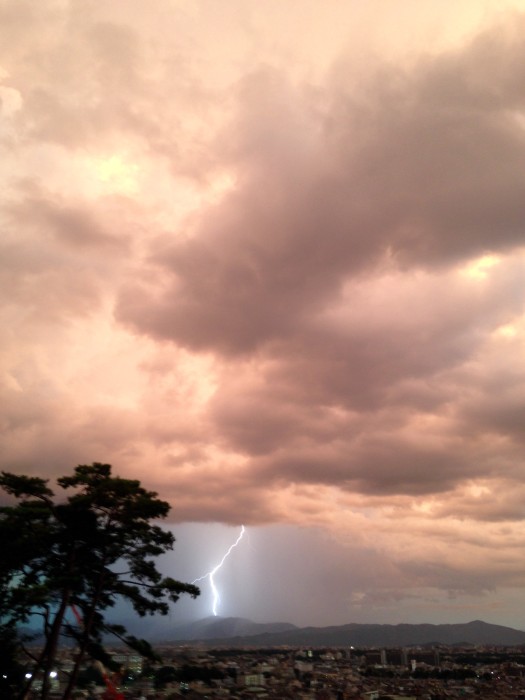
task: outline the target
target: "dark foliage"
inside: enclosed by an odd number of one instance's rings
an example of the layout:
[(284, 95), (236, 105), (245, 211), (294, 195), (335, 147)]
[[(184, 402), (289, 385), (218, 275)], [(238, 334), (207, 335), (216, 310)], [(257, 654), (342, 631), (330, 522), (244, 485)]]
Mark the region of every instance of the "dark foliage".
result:
[(65, 636), (74, 640), (79, 650), (64, 700), (69, 698), (76, 683), (80, 665), (86, 654), (105, 663), (109, 661), (103, 647), (103, 636), (110, 632), (144, 656), (157, 658), (148, 643), (128, 635), (123, 627), (110, 624), (105, 617), (118, 599), (128, 600), (138, 615), (167, 614), (171, 603), (185, 593), (195, 597), (200, 593), (197, 587), (161, 575), (155, 564), (154, 558), (172, 549), (175, 540), (172, 534), (154, 523), (168, 514), (170, 506), (153, 492), (145, 490), (138, 481), (111, 476), (111, 465), (96, 463), (77, 467), (72, 476), (65, 476), (57, 480), (59, 487), (72, 492), (66, 500), (57, 502), (45, 479), (1, 472), (0, 487), (15, 500), (15, 505), (0, 507), (0, 537), (4, 544), (0, 567), (0, 626), (16, 640), (16, 628), (37, 616), (40, 620), (45, 642), (42, 654), (34, 663), (33, 680), (39, 672), (43, 679), (42, 700), (49, 696), (49, 677), (60, 641)]

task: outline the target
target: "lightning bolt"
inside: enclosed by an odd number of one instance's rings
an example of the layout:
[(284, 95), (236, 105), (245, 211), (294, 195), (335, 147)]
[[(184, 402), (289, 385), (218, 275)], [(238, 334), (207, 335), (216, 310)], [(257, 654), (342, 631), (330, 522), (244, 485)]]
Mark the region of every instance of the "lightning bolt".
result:
[(235, 542), (231, 545), (217, 565), (213, 569), (202, 576), (194, 580), (192, 584), (196, 583), (209, 577), (209, 580), (213, 595), (213, 603), (212, 607), (213, 615), (217, 617), (217, 608), (220, 601), (219, 593), (214, 580), (214, 576), (218, 570), (222, 567), (224, 563), (234, 548), (240, 543), (245, 531), (244, 525), (241, 525), (241, 530)]

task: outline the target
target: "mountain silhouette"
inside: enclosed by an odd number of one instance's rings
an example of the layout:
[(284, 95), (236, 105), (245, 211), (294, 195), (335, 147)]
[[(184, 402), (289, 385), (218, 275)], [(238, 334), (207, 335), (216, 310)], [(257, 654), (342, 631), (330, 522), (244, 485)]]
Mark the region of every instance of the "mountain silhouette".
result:
[(525, 644), (525, 632), (503, 626), (491, 624), (479, 620), (460, 624), (360, 624), (354, 623), (337, 626), (300, 628), (288, 623), (256, 623), (243, 618), (229, 617), (209, 617), (199, 621), (178, 626), (169, 631), (163, 630), (166, 641), (211, 642), (215, 645), (242, 646), (331, 646), (390, 647), (417, 646), (437, 644), (452, 645), (482, 645), (513, 646)]
[(211, 616), (194, 622), (178, 625), (172, 632), (172, 639), (189, 641), (194, 640), (225, 639), (236, 637), (250, 637), (259, 635), (280, 633), (299, 629), (289, 623), (257, 623), (245, 618)]

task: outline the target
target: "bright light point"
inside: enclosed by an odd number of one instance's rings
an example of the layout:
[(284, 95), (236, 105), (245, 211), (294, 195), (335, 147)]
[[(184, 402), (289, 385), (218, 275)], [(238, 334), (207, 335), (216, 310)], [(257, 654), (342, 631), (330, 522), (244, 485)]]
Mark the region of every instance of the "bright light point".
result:
[(467, 488), (467, 492), (474, 498), (479, 498), (484, 497), (490, 494), (491, 490), (486, 486), (478, 484), (472, 484)]
[(25, 676), (26, 679), (28, 679), (32, 678), (32, 674), (30, 673), (26, 673)]
[(432, 512), (433, 508), (433, 503), (429, 501), (423, 501), (418, 503), (414, 503), (413, 507), (415, 511), (420, 513), (423, 514), (429, 514)]
[(55, 671), (51, 671), (49, 674), (50, 678), (54, 678), (53, 679), (57, 677), (58, 673)]
[(489, 270), (500, 263), (500, 259), (498, 256), (490, 254), (491, 255), (485, 255), (471, 262), (461, 269), (461, 274), (466, 277), (473, 280), (483, 280), (487, 278)]
[(232, 551), (239, 543), (244, 535), (245, 529), (244, 525), (241, 525), (241, 530), (235, 542), (231, 545), (218, 564), (209, 572), (191, 582), (194, 584), (206, 578), (209, 578), (211, 589), (212, 589), (213, 599), (212, 611), (214, 616), (217, 616), (218, 606), (220, 602), (220, 598), (218, 590), (214, 581), (214, 575), (222, 566)]
[(12, 88), (0, 85), (0, 112), (5, 116), (10, 116), (21, 109), (23, 102), (20, 92)]
[(136, 164), (127, 162), (122, 156), (115, 155), (95, 161), (95, 170), (98, 180), (109, 185), (112, 190), (125, 194), (134, 194), (138, 189), (138, 184), (137, 179), (139, 168)]
[(506, 324), (508, 325), (501, 326), (496, 329), (495, 334), (498, 338), (499, 337), (510, 339), (517, 337), (518, 333), (518, 329), (512, 324)]
[(206, 199), (211, 202), (217, 202), (221, 200), (224, 195), (235, 187), (236, 181), (234, 176), (230, 173), (224, 172), (214, 179), (210, 184), (210, 186), (206, 196)]

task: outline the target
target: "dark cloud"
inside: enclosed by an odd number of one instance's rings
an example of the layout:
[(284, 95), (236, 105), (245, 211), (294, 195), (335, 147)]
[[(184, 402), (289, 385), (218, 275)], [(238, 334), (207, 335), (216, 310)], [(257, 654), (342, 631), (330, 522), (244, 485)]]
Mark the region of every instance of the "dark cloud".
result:
[(114, 274), (117, 263), (126, 257), (129, 250), (127, 231), (115, 231), (108, 222), (113, 216), (106, 206), (94, 212), (87, 201), (71, 201), (45, 191), (32, 181), (21, 184), (5, 203), (2, 212), (5, 234), (1, 245), (0, 282), (6, 301), (4, 308), (14, 310), (19, 304), (25, 309), (23, 314), (13, 314), (12, 331), (42, 327), (46, 323), (64, 323), (76, 316), (91, 316), (99, 309), (107, 290), (106, 279), (108, 274)]
[[(263, 559), (275, 561), (276, 577), (253, 582), (238, 598), (274, 596), (293, 580), (302, 594), (284, 596), (275, 613), (286, 618), (286, 605), (317, 610), (319, 620), (382, 609), (378, 616), (402, 617), (410, 607), (443, 615), (449, 595), (463, 601), (523, 583), (518, 554), (523, 516), (523, 283), (525, 248), (523, 19), (513, 15), (466, 43), (464, 35), (446, 34), (424, 54), (400, 52), (381, 38), (377, 57), (354, 26), (356, 3), (335, 3), (326, 38), (331, 47), (336, 16), (344, 18), (358, 47), (329, 67), (332, 47), (317, 66), (311, 41), (301, 54), (302, 31), (290, 31), (290, 55), (275, 45), (280, 17), (311, 30), (319, 9), (314, 2), (297, 14), (268, 3), (263, 10), (236, 0), (218, 13), (201, 3), (158, 2), (146, 11), (138, 0), (125, 5), (47, 0), (41, 3), (0, 1), (0, 20), (11, 39), (0, 46), (0, 94), (5, 98), (2, 227), (0, 389), (1, 467), (36, 474), (63, 474), (77, 463), (112, 462), (120, 474), (140, 479), (173, 504), (172, 521), (257, 525), (257, 534), (271, 531)], [(394, 33), (374, 2), (362, 7), (367, 32), (380, 20), (393, 42)], [(218, 28), (232, 25), (231, 42), (224, 42)], [(421, 20), (405, 17), (416, 38)]]
[(468, 494), (456, 494), (450, 498), (446, 504), (442, 504), (435, 512), (435, 518), (448, 517), (452, 516), (462, 519), (499, 523), (512, 522), (521, 522), (525, 516), (525, 495), (524, 490), (518, 482), (510, 478), (496, 478), (486, 480), (483, 488), (476, 492)]
[[(522, 267), (496, 269), (482, 285), (457, 272), (457, 264), (522, 244), (524, 139), (521, 125), (512, 112), (520, 102), (521, 88), (512, 75), (524, 48), (518, 38), (496, 33), (481, 37), (466, 49), (423, 61), (404, 75), (386, 68), (362, 95), (312, 93), (292, 86), (277, 72), (266, 68), (243, 79), (237, 89), (238, 112), (222, 146), (238, 176), (236, 190), (195, 218), (188, 238), (178, 242), (166, 236), (153, 251), (151, 262), (162, 270), (164, 288), (159, 293), (130, 284), (121, 296), (116, 315), (122, 322), (154, 338), (170, 340), (192, 349), (250, 358), (259, 379), (224, 377), (211, 405), (216, 432), (228, 446), (251, 458), (254, 478), (261, 483), (324, 483), (368, 494), (425, 494), (449, 491), (467, 478), (491, 475), (496, 465), (467, 439), (489, 428), (473, 416), (462, 440), (449, 427), (430, 440), (414, 421), (414, 412), (442, 414), (444, 420), (453, 421), (456, 396), (475, 389), (466, 369), (486, 343), (487, 335), (519, 313), (523, 295), (513, 295)], [(495, 48), (507, 58), (498, 62), (497, 78), (479, 68), (494, 54)], [(516, 403), (503, 401), (498, 415), (516, 426)], [(327, 103), (321, 120), (317, 109), (322, 98)], [(407, 387), (419, 386), (417, 398)]]
[(464, 95), (471, 81), (470, 66), (487, 43), (487, 52), (495, 42), (508, 57), (509, 73), (521, 54), (522, 42), (508, 43), (495, 35), (455, 56), (428, 60), (400, 81), (388, 71), (367, 97), (366, 113), (357, 101), (344, 95), (322, 95), (332, 107), (322, 121), (303, 91), (291, 87), (278, 73), (266, 69), (244, 79), (238, 89), (239, 110), (230, 132), (222, 137), (238, 180), (236, 190), (196, 219), (189, 238), (180, 242), (166, 237), (153, 253), (153, 260), (172, 278), (162, 298), (149, 298), (139, 286), (123, 292), (118, 311), (121, 320), (154, 337), (171, 339), (194, 349), (212, 349), (226, 354), (250, 352), (288, 333), (328, 305), (337, 302), (344, 280), (378, 264), (386, 256), (403, 267), (435, 266), (521, 245), (524, 193), (521, 172), (525, 152), (522, 126), (512, 113), (517, 96), (503, 92), (498, 100), (478, 98), (491, 90), (490, 76), (476, 87), (476, 95)]
[(57, 198), (29, 194), (22, 200), (13, 204), (9, 207), (12, 220), (16, 221), (17, 225), (24, 224), (38, 231), (40, 235), (47, 233), (57, 237), (68, 246), (79, 248), (85, 253), (88, 248), (96, 249), (113, 248), (122, 252), (125, 250), (125, 241), (112, 232), (106, 231), (89, 210), (88, 204), (80, 204), (75, 207), (61, 201)]

